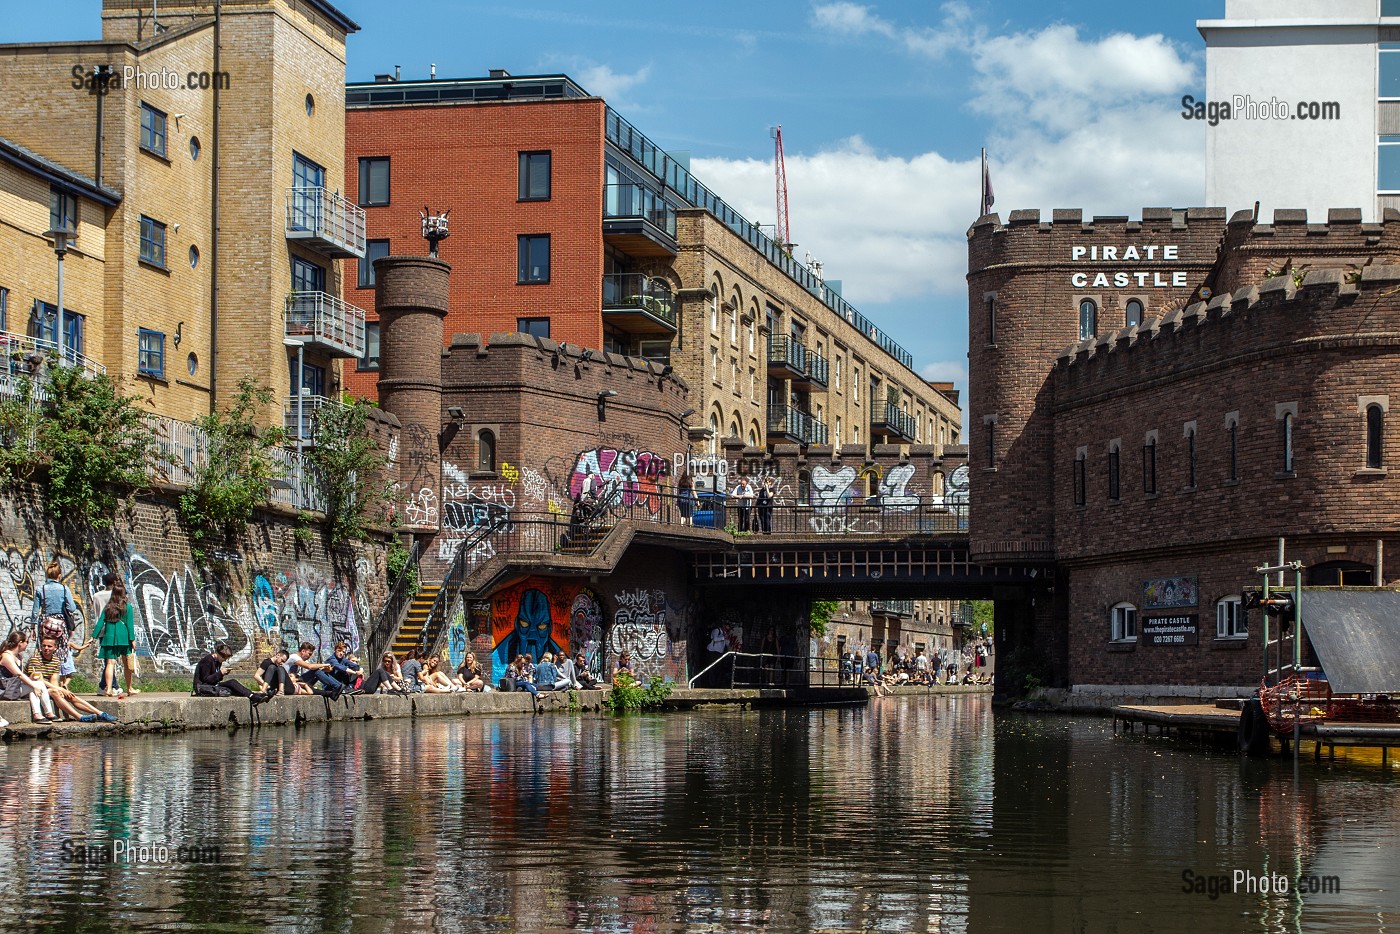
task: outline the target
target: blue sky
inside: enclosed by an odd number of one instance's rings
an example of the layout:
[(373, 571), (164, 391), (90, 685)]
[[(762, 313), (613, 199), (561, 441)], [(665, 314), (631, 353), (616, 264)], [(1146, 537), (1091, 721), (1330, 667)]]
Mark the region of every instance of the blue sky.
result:
[[(565, 72), (608, 101), (664, 149), (690, 151), (696, 175), (757, 223), (775, 218), (770, 125), (783, 124), (792, 228), (799, 258), (810, 252), (851, 301), (911, 351), (923, 376), (966, 384), (965, 231), (977, 214), (979, 147), (988, 146), (999, 214), (1021, 207), (1083, 207), (1087, 212), (1136, 215), (1142, 207), (1199, 205), (1203, 195), (1203, 130), (1179, 117), (1179, 98), (1204, 93), (1203, 46), (1194, 22), (1223, 15), (1224, 0), (1177, 0), (1159, 5), (1115, 0), (959, 0), (950, 3), (821, 1), (761, 3), (714, 0), (686, 5), (539, 0), (529, 5), (418, 0), (343, 0), (337, 5), (363, 28), (350, 39), (348, 78), (361, 81), (401, 64), (405, 78), (423, 78), (434, 62), (440, 77), (477, 76), (496, 66), (518, 74)], [(1, 0), (0, 42), (98, 38), (100, 0), (36, 4)]]

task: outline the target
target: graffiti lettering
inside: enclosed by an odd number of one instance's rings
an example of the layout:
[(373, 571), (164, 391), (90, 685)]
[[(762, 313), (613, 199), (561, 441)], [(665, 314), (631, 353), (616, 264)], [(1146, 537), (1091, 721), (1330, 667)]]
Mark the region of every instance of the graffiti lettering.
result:
[(633, 505), (639, 503), (653, 514), (660, 510), (660, 479), (670, 475), (670, 465), (666, 457), (648, 452), (600, 447), (579, 453), (569, 478), (569, 496), (577, 501), (586, 491), (609, 505)]

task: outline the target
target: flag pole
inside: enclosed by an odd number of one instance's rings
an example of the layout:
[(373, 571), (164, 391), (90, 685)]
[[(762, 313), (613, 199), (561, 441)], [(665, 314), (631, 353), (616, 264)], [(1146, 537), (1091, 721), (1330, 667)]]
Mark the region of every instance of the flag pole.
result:
[(984, 216), (989, 212), (989, 206), (987, 203), (987, 176), (988, 170), (985, 146), (981, 150), (981, 155), (980, 159), (981, 171), (979, 181), (979, 186), (980, 208), (979, 217)]

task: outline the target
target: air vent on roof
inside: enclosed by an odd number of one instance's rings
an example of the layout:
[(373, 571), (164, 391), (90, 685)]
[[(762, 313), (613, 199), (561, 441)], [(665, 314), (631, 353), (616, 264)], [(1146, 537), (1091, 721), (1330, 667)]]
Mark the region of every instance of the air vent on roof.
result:
[(491, 79), (499, 79), (511, 77), (510, 73), (506, 69), (498, 68), (492, 68), (494, 69), (489, 69), (488, 74)]

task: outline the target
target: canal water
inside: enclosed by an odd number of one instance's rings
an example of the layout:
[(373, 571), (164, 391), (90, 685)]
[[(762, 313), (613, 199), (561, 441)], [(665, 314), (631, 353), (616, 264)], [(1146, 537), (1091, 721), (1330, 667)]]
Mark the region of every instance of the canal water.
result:
[[(1400, 926), (1400, 786), (1379, 767), (1246, 760), (1158, 740), (1114, 735), (1106, 720), (994, 713), (985, 697), (879, 699), (866, 708), (742, 711), (730, 709), (616, 719), (595, 715), (383, 721), (162, 737), (12, 743), (0, 748), (0, 931), (35, 929), (226, 931), (881, 931), (1060, 932), (1376, 931)], [(1235, 870), (1261, 877), (1338, 890), (1313, 894), (1230, 892)]]

